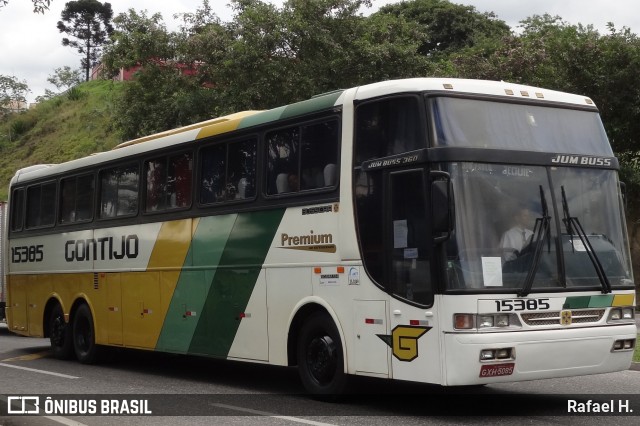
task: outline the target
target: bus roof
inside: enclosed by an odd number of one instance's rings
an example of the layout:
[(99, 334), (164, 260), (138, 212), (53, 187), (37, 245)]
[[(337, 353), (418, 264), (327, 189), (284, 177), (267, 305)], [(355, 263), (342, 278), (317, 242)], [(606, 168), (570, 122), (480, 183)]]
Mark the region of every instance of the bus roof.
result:
[(593, 101), (587, 97), (529, 86), (499, 81), (446, 78), (413, 78), (379, 82), (345, 90), (340, 90), (318, 95), (300, 102), (264, 111), (244, 111), (128, 141), (117, 145), (113, 150), (100, 153), (56, 165), (37, 165), (18, 170), (12, 180), (11, 185), (21, 182), (78, 169), (149, 151), (205, 138), (284, 119), (313, 113), (342, 105), (345, 93), (350, 91), (355, 100), (364, 100), (397, 93), (424, 92), (454, 93), (496, 96), (505, 98), (534, 99), (557, 103), (594, 106)]

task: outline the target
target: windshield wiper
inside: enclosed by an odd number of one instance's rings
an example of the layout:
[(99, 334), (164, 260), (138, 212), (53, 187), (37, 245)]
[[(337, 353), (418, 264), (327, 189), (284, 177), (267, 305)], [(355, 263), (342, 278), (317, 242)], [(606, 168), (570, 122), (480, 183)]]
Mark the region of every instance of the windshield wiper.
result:
[(532, 243), (534, 246), (534, 250), (531, 265), (529, 269), (522, 288), (518, 294), (519, 297), (525, 297), (530, 293), (538, 267), (544, 243), (543, 236), (547, 237), (548, 248), (550, 251), (550, 240), (549, 236), (550, 226), (550, 217), (548, 213), (548, 208), (545, 193), (541, 184), (540, 187), (540, 199), (542, 211), (542, 216), (536, 219), (536, 221), (533, 232), (535, 239)]
[(574, 229), (580, 239), (595, 269), (602, 286), (602, 293), (605, 294), (612, 292), (611, 284), (598, 257), (589, 240), (578, 218), (570, 215), (567, 201), (564, 186), (561, 186), (561, 190), (563, 210), (564, 217), (563, 222), (570, 237), (570, 242), (574, 251), (575, 249), (573, 242)]

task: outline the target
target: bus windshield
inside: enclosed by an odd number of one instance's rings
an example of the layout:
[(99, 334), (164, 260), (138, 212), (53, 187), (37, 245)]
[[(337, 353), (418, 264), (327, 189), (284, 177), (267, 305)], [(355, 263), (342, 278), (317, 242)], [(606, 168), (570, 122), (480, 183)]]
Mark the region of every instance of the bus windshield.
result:
[[(532, 291), (543, 291), (562, 288), (582, 288), (601, 287), (606, 289), (605, 280), (614, 288), (631, 285), (631, 268), (617, 176), (612, 170), (473, 163), (448, 164), (456, 196), (456, 229), (447, 245), (448, 289), (453, 290), (469, 290), (484, 289), (490, 291), (503, 288), (520, 289), (528, 285)], [(580, 223), (583, 233), (576, 226), (575, 221)], [(604, 276), (598, 273), (598, 261)], [(591, 247), (596, 261), (590, 255)]]
[(557, 108), (527, 104), (496, 102), (473, 99), (449, 97), (433, 98), (431, 103), (436, 131), (435, 146), (506, 149), (514, 150), (614, 156), (597, 110), (585, 110)]

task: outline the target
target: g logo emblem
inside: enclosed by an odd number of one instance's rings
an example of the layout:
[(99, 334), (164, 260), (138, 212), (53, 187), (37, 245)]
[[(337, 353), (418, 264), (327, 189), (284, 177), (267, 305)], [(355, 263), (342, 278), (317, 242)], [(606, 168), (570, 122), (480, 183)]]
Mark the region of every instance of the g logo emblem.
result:
[(392, 348), (392, 353), (398, 360), (408, 362), (412, 361), (418, 357), (418, 339), (431, 329), (431, 327), (407, 326), (398, 325), (392, 331), (391, 336), (385, 335), (377, 335)]

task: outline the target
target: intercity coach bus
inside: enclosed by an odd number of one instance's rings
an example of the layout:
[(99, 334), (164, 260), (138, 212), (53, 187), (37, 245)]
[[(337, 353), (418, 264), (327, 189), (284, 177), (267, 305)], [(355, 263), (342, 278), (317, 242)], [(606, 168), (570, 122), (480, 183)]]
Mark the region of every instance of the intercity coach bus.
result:
[[(635, 292), (616, 160), (593, 101), (586, 97), (504, 82), (424, 78), (388, 81), (319, 95), (302, 102), (266, 111), (247, 111), (123, 143), (115, 149), (58, 165), (33, 166), (16, 172), (10, 187), (7, 263), (8, 329), (21, 335), (49, 337), (54, 356), (93, 363), (106, 345), (297, 367), (303, 384), (312, 395), (341, 393), (350, 374), (446, 385), (475, 385), (612, 372), (629, 368), (636, 341)], [(517, 246), (507, 234), (517, 227), (524, 232)]]

